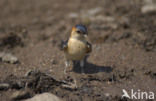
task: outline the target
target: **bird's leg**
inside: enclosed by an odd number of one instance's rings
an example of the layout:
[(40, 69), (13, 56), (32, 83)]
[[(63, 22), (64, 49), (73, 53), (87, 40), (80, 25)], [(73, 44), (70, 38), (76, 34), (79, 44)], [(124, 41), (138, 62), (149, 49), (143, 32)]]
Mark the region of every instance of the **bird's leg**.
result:
[(77, 61), (73, 61), (73, 65), (75, 66), (80, 62)]
[(80, 62), (81, 72), (82, 73), (84, 73), (84, 60), (83, 58)]
[(70, 65), (69, 60), (67, 60), (66, 59), (65, 64), (64, 74), (66, 74), (66, 70)]

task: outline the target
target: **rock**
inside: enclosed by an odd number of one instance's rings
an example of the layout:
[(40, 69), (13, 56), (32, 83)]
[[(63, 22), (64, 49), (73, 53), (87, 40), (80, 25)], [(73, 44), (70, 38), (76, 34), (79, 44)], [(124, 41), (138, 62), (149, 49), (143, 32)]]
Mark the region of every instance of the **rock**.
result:
[(10, 85), (6, 83), (1, 83), (0, 86), (0, 90), (8, 90)]
[(143, 0), (144, 4), (141, 9), (141, 12), (144, 14), (149, 13), (156, 12), (156, 2), (155, 4), (154, 0), (144, 0), (144, 2)]
[(78, 14), (76, 13), (69, 13), (68, 17), (71, 18), (78, 18)]
[(144, 14), (149, 13), (156, 12), (156, 3), (155, 5), (153, 4), (149, 4), (151, 5), (146, 5), (141, 8), (141, 12)]
[(94, 8), (87, 11), (88, 15), (93, 15), (91, 16), (95, 15), (101, 11), (102, 11), (102, 8), (100, 7), (96, 7), (98, 8)]
[(41, 93), (43, 94), (39, 94), (35, 96), (32, 98), (31, 98), (23, 101), (63, 101), (63, 100), (56, 96), (50, 93)]
[(0, 59), (2, 62), (6, 62), (14, 64), (18, 62), (18, 58), (9, 53), (1, 52), (0, 53)]
[(102, 8), (98, 7), (93, 9), (92, 9), (85, 11), (87, 10), (82, 10), (80, 14), (80, 19), (81, 17), (82, 21), (86, 20), (85, 21), (87, 20), (88, 21), (93, 19), (97, 16), (100, 11), (102, 11)]
[(84, 19), (93, 17), (101, 11), (102, 11), (102, 8), (101, 7), (97, 7), (92, 9), (87, 10), (83, 10), (79, 13), (77, 13), (73, 12), (68, 14), (68, 17), (71, 18), (78, 18), (80, 15), (81, 19)]
[(19, 90), (21, 91), (16, 91), (12, 94), (11, 98), (13, 101), (25, 99), (30, 98), (32, 95), (30, 91), (31, 90)]
[(110, 97), (111, 96), (110, 93), (105, 93), (106, 98), (107, 97)]

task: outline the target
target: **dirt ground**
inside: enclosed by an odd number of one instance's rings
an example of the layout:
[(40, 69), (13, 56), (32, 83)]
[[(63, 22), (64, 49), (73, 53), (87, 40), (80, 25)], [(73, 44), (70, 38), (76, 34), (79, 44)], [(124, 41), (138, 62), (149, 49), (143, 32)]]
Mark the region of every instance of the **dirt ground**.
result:
[[(51, 87), (54, 84), (48, 80), (47, 82), (36, 82), (40, 84), (39, 89), (31, 85), (29, 87), (35, 95), (36, 94), (46, 92), (50, 92), (62, 98), (67, 101), (130, 101), (127, 99), (121, 99), (122, 89), (128, 90), (129, 94), (131, 89), (149, 92), (150, 90), (156, 94), (156, 12), (142, 13), (141, 8), (145, 5), (143, 0), (67, 0), (69, 1), (61, 0), (0, 0), (0, 51), (3, 52), (10, 53), (17, 57), (19, 62), (14, 64), (0, 61), (0, 82), (17, 82), (17, 79), (22, 81), (21, 78), (23, 78), (28, 71), (36, 70), (49, 75), (59, 81), (68, 80), (75, 80), (78, 88), (73, 90), (63, 88), (58, 85)], [(82, 23), (88, 27), (89, 37), (94, 49), (87, 60), (85, 67), (85, 74), (81, 74), (79, 66), (74, 66), (72, 71), (65, 75), (63, 71), (64, 69), (64, 56), (62, 51), (60, 51), (59, 46), (61, 40), (65, 40), (69, 37), (72, 26)], [(10, 101), (14, 91), (24, 89), (24, 85), (17, 89), (17, 87), (6, 90), (0, 90), (0, 101)]]

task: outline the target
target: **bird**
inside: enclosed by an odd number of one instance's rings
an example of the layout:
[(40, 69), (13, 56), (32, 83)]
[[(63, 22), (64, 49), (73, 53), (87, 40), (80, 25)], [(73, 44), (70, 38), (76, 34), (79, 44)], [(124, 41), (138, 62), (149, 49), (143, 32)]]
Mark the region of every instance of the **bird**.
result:
[(62, 40), (61, 48), (64, 52), (65, 57), (66, 61), (65, 62), (65, 67), (64, 72), (66, 75), (66, 70), (70, 65), (71, 61), (78, 61), (80, 62), (81, 72), (82, 73), (84, 73), (84, 60), (86, 56), (90, 53), (91, 53), (92, 49), (92, 46), (90, 42), (89, 41), (88, 35), (88, 31), (86, 26), (81, 24), (79, 24), (75, 25), (73, 28), (72, 26), (72, 30), (69, 38), (67, 39), (69, 40), (63, 41)]

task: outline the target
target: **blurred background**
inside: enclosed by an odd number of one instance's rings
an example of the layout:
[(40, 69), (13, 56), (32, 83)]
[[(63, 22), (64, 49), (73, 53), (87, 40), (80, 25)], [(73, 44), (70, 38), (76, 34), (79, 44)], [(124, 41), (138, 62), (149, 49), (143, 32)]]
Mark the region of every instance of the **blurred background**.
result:
[[(93, 46), (93, 50), (88, 59), (89, 64), (86, 67), (86, 75), (81, 75), (77, 69), (72, 71), (68, 76), (76, 79), (80, 89), (74, 91), (70, 91), (59, 88), (59, 90), (48, 90), (48, 92), (52, 92), (58, 96), (68, 101), (94, 101), (98, 100), (102, 101), (108, 97), (110, 101), (114, 99), (116, 101), (120, 100), (120, 96), (122, 93), (122, 89), (138, 89), (156, 92), (155, 84), (156, 82), (156, 14), (156, 0), (65, 0), (0, 0), (0, 81), (4, 83), (11, 74), (21, 78), (27, 71), (35, 69), (42, 71), (40, 72), (48, 73), (58, 79), (64, 79), (67, 77), (63, 75), (64, 65), (64, 57), (58, 46), (61, 40), (66, 40), (69, 36), (73, 26), (80, 23), (87, 26), (90, 40)], [(2, 90), (0, 93), (0, 97), (1, 101), (8, 101), (10, 96), (14, 90)], [(45, 92), (41, 90), (40, 92)]]

